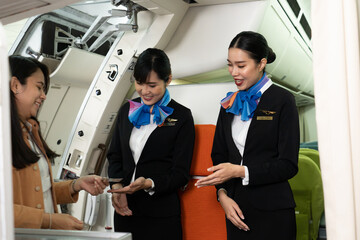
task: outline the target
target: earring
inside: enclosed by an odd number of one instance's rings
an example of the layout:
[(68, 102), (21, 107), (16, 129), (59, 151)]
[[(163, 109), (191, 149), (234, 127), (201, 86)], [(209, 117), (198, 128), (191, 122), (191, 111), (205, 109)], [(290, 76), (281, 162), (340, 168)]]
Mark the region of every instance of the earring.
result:
[(16, 90), (15, 95), (20, 93), (18, 91), (18, 90)]

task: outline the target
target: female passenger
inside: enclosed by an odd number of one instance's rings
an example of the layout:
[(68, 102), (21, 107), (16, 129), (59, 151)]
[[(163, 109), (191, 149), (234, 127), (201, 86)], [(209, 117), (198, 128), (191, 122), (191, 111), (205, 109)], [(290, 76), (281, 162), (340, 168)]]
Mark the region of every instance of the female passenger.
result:
[(221, 102), (221, 107), (216, 128), (212, 152), (212, 158), (214, 166), (208, 169), (212, 174), (200, 180), (195, 184), (199, 187), (211, 185), (216, 185), (219, 201), (225, 212), (228, 239), (262, 239), (291, 240), (296, 238), (295, 204), (288, 180), (298, 172), (299, 127), (297, 110), (293, 96), (287, 91), (273, 84), (264, 71), (267, 63), (272, 63), (276, 57), (263, 36), (254, 32), (246, 31), (240, 33), (231, 41), (228, 51), (228, 69), (233, 78), (238, 90), (233, 93), (229, 93)]
[(53, 182), (51, 166), (49, 159), (57, 155), (51, 151), (41, 136), (38, 123), (35, 117), (41, 105), (46, 98), (46, 94), (49, 86), (49, 76), (47, 66), (34, 59), (20, 56), (10, 56), (9, 60), (12, 77), (10, 81), (11, 111), (12, 150), (13, 162), (13, 168), (12, 172), (13, 178), (14, 214), (16, 228), (40, 228), (65, 229), (74, 230), (83, 228), (83, 222), (67, 214), (59, 214), (57, 208), (57, 204), (77, 202), (79, 190), (85, 190), (93, 195), (101, 194), (108, 183), (104, 181), (98, 176), (87, 176), (74, 180), (59, 182)]
[(117, 123), (108, 154), (109, 167), (108, 172), (110, 178), (123, 178), (123, 182), (112, 185), (112, 200), (115, 210), (114, 219), (115, 231), (131, 232), (134, 240), (145, 239), (182, 239), (182, 231), (180, 213), (180, 206), (177, 191), (188, 183), (194, 140), (194, 124), (191, 111), (171, 98), (167, 87), (170, 83), (172, 78), (170, 64), (168, 57), (162, 50), (150, 48), (140, 54), (134, 69), (135, 87), (140, 97), (126, 103), (120, 108)]

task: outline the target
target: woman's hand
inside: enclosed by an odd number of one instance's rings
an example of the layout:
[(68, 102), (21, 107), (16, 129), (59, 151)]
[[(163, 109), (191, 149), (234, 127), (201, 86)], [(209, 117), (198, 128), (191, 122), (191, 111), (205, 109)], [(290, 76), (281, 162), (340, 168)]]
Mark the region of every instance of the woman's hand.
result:
[(227, 196), (224, 192), (220, 191), (219, 194), (219, 200), (221, 205), (225, 212), (227, 219), (231, 221), (234, 225), (235, 226), (242, 230), (246, 231), (250, 230), (248, 226), (241, 220), (245, 219), (243, 214), (237, 203), (232, 199)]
[(232, 178), (241, 177), (245, 177), (245, 171), (243, 166), (229, 163), (222, 163), (215, 166), (211, 167), (207, 169), (209, 172), (213, 172), (213, 173), (206, 177), (202, 178), (195, 183), (195, 186), (200, 187), (215, 185), (217, 185), (227, 181)]
[(132, 212), (129, 208), (128, 206), (126, 194), (122, 193), (113, 193), (112, 196), (112, 204), (115, 209), (116, 212), (122, 216), (132, 216)]
[(53, 213), (55, 214), (51, 214), (51, 229), (55, 229), (74, 230), (82, 230), (83, 228), (83, 222), (72, 216), (68, 214), (63, 214)]
[(104, 189), (109, 185), (109, 182), (101, 177), (96, 175), (88, 175), (79, 178), (75, 180), (75, 182), (72, 186), (73, 194), (80, 191), (80, 190), (84, 190), (91, 194), (95, 196), (103, 193)]
[(122, 188), (108, 190), (108, 192), (113, 193), (119, 193), (132, 194), (136, 192), (137, 191), (144, 189), (150, 189), (152, 186), (152, 182), (150, 179), (146, 179), (143, 177), (139, 177), (133, 182), (129, 185)]

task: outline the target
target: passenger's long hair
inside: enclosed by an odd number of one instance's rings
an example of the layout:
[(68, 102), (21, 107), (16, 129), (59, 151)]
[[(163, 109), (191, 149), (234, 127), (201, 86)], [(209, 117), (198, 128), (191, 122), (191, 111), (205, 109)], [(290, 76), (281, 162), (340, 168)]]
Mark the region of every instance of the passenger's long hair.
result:
[[(18, 169), (22, 169), (31, 164), (35, 163), (39, 160), (39, 156), (34, 152), (30, 149), (23, 138), (21, 122), (16, 104), (15, 94), (10, 90), (10, 97), (11, 119), (11, 131), (13, 166)], [(16, 77), (19, 81), (21, 85), (27, 85), (27, 78), (29, 77), (39, 69), (43, 72), (45, 81), (44, 89), (46, 94), (49, 87), (49, 72), (47, 66), (33, 58), (14, 55), (9, 56), (9, 62), (10, 66), (11, 76)], [(47, 155), (51, 159), (58, 155), (50, 149), (43, 139), (40, 132), (39, 134)], [(28, 130), (25, 123), (22, 123), (26, 128)], [(34, 120), (37, 121), (35, 117)]]

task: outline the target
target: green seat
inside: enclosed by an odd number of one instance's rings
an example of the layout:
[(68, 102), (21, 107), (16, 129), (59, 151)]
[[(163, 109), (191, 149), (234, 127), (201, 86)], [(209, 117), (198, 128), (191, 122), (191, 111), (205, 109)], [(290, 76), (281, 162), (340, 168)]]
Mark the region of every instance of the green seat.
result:
[(300, 154), (299, 157), (299, 170), (296, 176), (289, 180), (289, 182), (293, 192), (296, 204), (295, 212), (296, 210), (297, 234), (297, 240), (308, 239), (316, 240), (318, 236), (319, 226), (321, 217), (324, 211), (324, 203), (322, 181), (319, 167), (317, 166), (315, 162), (308, 157)]
[(296, 212), (296, 217), (297, 233), (296, 240), (309, 240), (310, 233), (309, 224), (309, 216), (306, 214), (302, 214), (298, 212)]
[(307, 156), (315, 162), (319, 168), (320, 169), (321, 169), (320, 166), (320, 161), (319, 152), (317, 150), (308, 148), (300, 148), (299, 150), (299, 154)]

